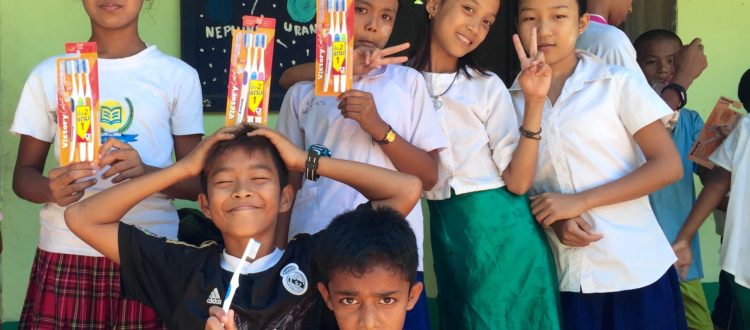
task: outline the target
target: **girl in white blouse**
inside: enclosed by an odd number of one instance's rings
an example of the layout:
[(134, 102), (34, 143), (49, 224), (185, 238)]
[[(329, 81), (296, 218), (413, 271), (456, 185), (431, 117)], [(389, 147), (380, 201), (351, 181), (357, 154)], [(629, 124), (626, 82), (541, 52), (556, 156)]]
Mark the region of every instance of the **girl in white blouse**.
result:
[[(677, 275), (672, 265), (676, 258), (650, 207), (647, 195), (673, 182), (682, 176), (680, 159), (668, 133), (659, 119), (671, 114), (671, 110), (634, 70), (606, 64), (592, 54), (575, 50), (576, 38), (587, 28), (588, 20), (580, 0), (519, 0), (518, 31), (524, 47), (531, 52), (540, 51), (553, 72), (544, 107), (539, 155), (532, 188), (531, 206), (536, 220), (545, 227), (557, 262), (561, 299), (563, 327), (570, 329), (686, 329)], [(528, 116), (521, 111), (528, 97), (520, 77), (510, 89), (520, 120)]]

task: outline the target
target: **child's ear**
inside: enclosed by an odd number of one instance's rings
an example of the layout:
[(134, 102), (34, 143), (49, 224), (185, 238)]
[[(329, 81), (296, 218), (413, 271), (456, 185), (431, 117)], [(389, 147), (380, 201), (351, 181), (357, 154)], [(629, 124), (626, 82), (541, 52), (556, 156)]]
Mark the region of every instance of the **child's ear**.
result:
[(420, 296), (423, 289), (424, 289), (424, 285), (422, 281), (418, 281), (412, 285), (410, 289), (409, 296), (409, 298), (407, 306), (407, 310), (411, 311), (416, 304)]
[(583, 33), (584, 33), (587, 28), (589, 24), (590, 18), (589, 13), (585, 13), (580, 17), (579, 22), (579, 36)]
[(328, 308), (333, 311), (333, 306), (329, 292), (327, 286), (322, 282), (318, 282), (317, 285), (318, 290), (323, 298)]
[(427, 0), (426, 5), (425, 3), (425, 8), (430, 18), (431, 18), (438, 14), (439, 8), (441, 4), (440, 1), (442, 0)]
[(206, 217), (211, 219), (209, 202), (208, 199), (207, 195), (204, 193), (199, 193), (198, 198), (198, 203), (201, 211), (204, 215)]
[(293, 201), (294, 201), (294, 190), (292, 185), (291, 184), (287, 184), (282, 190), (281, 194), (281, 198), (279, 212), (281, 213), (289, 211), (291, 209)]

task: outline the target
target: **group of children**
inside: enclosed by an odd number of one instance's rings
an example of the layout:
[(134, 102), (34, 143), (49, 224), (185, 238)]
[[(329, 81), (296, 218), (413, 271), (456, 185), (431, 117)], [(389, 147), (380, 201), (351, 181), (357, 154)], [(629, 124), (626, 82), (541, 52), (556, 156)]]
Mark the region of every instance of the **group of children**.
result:
[[(406, 46), (386, 47), (402, 2), (395, 0), (355, 0), (355, 77), (352, 89), (336, 97), (315, 97), (310, 64), (285, 71), (281, 81), (290, 86), (279, 113), (278, 132), (253, 126), (226, 127), (203, 139), (200, 88), (195, 70), (140, 40), (136, 24), (144, 0), (114, 2), (83, 0), (99, 50), (102, 100), (127, 108), (132, 121), (109, 136), (97, 162), (77, 163), (43, 172), (45, 159), (56, 138), (54, 58), (40, 64), (27, 80), (11, 130), (22, 136), (12, 185), (19, 197), (45, 205), (41, 213), (41, 233), (21, 322), (21, 328), (72, 328), (347, 329), (429, 329), (423, 270), (423, 216), (419, 196), (428, 200), (441, 329), (684, 329), (706, 321), (699, 257), (679, 281), (672, 244), (686, 243), (698, 257), (695, 227), (713, 207), (714, 196), (725, 196), (729, 176), (717, 170), (715, 194), (702, 193), (695, 210), (688, 216), (694, 200), (692, 173), (698, 169), (685, 156), (702, 123), (696, 112), (682, 108), (685, 90), (706, 66), (699, 41), (684, 51), (680, 39), (666, 31), (646, 33), (636, 43), (638, 71), (608, 60), (623, 56), (591, 54), (616, 49), (599, 43), (592, 27), (625, 18), (602, 13), (599, 0), (517, 0), (517, 34), (513, 39), (522, 70), (509, 89), (497, 76), (477, 66), (475, 54), (497, 18), (501, 0), (425, 0), (420, 39), (411, 58), (387, 57)], [(221, 232), (222, 244), (210, 241), (197, 246), (176, 241), (178, 218), (169, 198), (197, 199), (202, 212)], [(728, 220), (723, 263), (738, 285), (736, 304), (747, 300), (748, 274), (742, 274), (742, 223)], [(743, 173), (742, 124), (715, 161), (722, 167)], [(225, 302), (235, 268), (240, 270), (239, 286), (228, 311), (220, 308)], [(729, 219), (747, 215), (741, 202), (729, 200)], [(253, 259), (240, 258), (251, 239), (261, 243)], [(596, 24), (586, 11), (598, 13)], [(633, 54), (631, 44), (619, 47)]]

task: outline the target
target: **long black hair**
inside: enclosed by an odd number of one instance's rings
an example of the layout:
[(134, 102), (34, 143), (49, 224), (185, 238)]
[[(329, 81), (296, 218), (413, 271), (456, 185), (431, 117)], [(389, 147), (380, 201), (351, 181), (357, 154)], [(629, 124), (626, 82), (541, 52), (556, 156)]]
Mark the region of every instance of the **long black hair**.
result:
[[(431, 58), (432, 22), (427, 13), (426, 6), (417, 6), (414, 11), (414, 15), (416, 23), (417, 39), (415, 50), (409, 57), (410, 59), (407, 63), (407, 65), (421, 72), (429, 69)], [(467, 78), (471, 78), (469, 70), (473, 70), (484, 76), (489, 75), (486, 69), (480, 66), (477, 60), (480, 47), (477, 48), (459, 58), (457, 67), (459, 72), (463, 73)], [(490, 33), (493, 31), (490, 28)]]

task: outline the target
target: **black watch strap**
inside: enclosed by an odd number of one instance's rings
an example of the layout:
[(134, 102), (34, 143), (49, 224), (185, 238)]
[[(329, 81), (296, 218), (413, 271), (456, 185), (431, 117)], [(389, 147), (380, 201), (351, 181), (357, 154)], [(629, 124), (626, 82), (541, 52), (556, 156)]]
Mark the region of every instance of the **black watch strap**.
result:
[(682, 109), (687, 103), (687, 94), (686, 90), (682, 85), (675, 83), (671, 83), (667, 85), (662, 89), (662, 94), (665, 89), (671, 89), (675, 91), (679, 96), (680, 101), (678, 106), (677, 109)]

